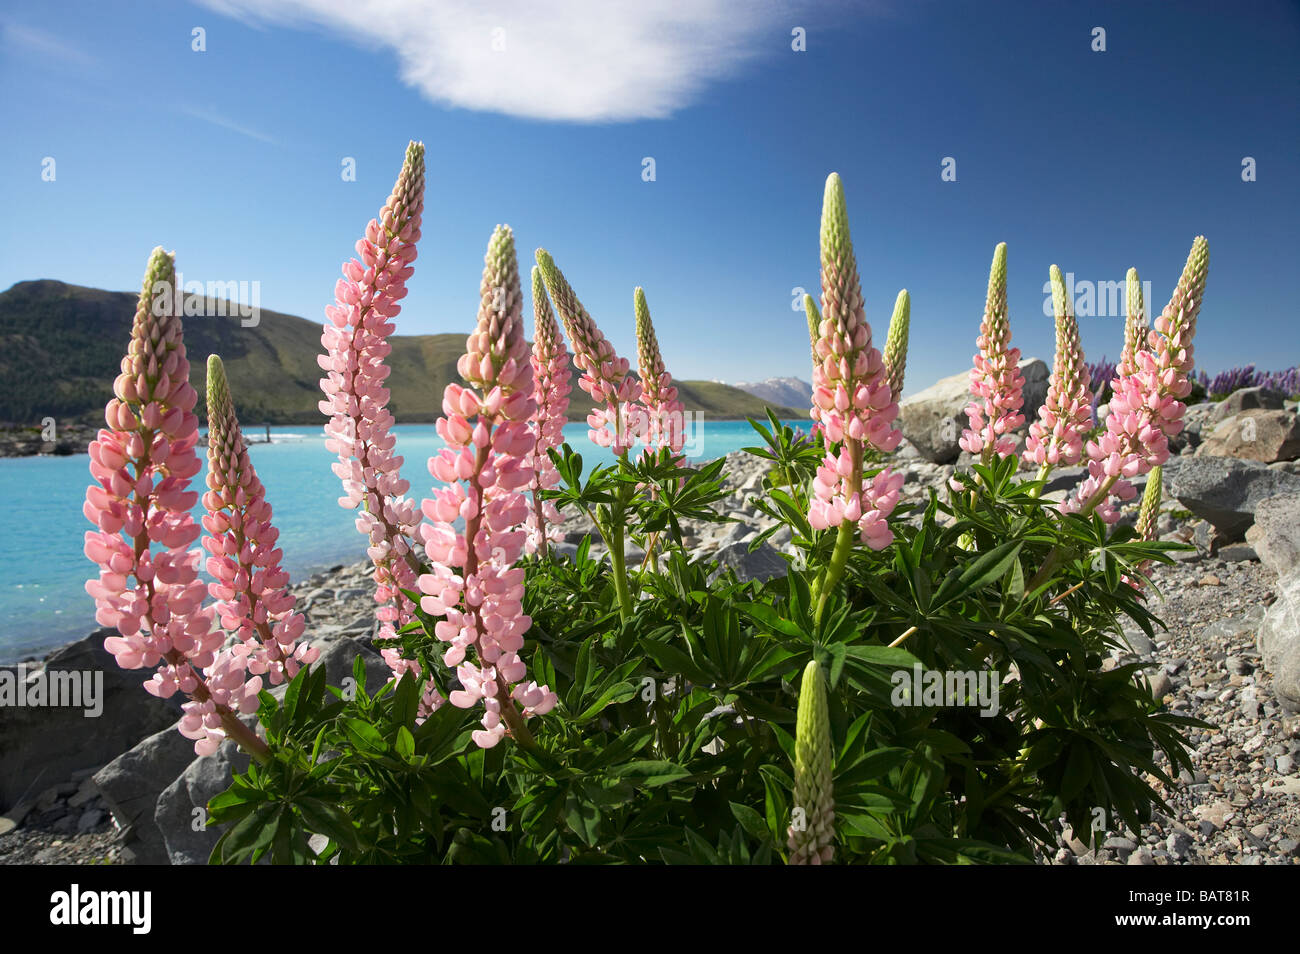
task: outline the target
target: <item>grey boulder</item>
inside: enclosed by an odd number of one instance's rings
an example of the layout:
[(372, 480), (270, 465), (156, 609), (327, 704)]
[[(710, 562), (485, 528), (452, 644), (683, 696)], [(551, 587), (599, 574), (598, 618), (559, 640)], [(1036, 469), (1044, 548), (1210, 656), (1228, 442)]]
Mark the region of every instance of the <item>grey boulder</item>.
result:
[[(86, 716), (87, 706), (6, 706), (0, 719), (0, 807), (13, 805), (31, 786), (43, 787), (81, 771), (97, 770), (147, 736), (175, 723), (181, 714), (179, 696), (165, 701), (146, 692), (142, 686), (150, 670), (121, 670), (114, 657), (103, 648), (104, 638), (116, 632), (104, 629), (54, 652), (44, 662), (42, 671), (36, 677), (49, 685), (71, 685), (74, 679), (80, 693), (98, 691), (95, 707), (99, 709), (98, 715)], [(51, 674), (67, 674), (50, 681)], [(33, 666), (25, 669), (31, 680)]]
[(1248, 533), (1248, 539), (1263, 563), (1278, 575), (1277, 599), (1267, 610), (1257, 632), (1257, 643), (1264, 665), (1273, 674), (1272, 690), (1280, 705), (1288, 712), (1300, 711), (1300, 494), (1295, 493), (1270, 497), (1257, 507), (1255, 524)]
[(766, 541), (751, 553), (748, 543), (731, 543), (720, 548), (713, 557), (721, 566), (733, 569), (740, 580), (745, 581), (755, 580), (765, 582), (775, 577), (785, 575), (790, 567), (787, 561), (772, 547)]
[(1193, 514), (1208, 521), (1223, 538), (1224, 542), (1239, 538), (1254, 522), (1256, 509), (1262, 501), (1279, 494), (1300, 493), (1300, 477), (1278, 470), (1274, 470), (1259, 462), (1227, 457), (1192, 456), (1171, 459), (1165, 470), (1167, 492)]

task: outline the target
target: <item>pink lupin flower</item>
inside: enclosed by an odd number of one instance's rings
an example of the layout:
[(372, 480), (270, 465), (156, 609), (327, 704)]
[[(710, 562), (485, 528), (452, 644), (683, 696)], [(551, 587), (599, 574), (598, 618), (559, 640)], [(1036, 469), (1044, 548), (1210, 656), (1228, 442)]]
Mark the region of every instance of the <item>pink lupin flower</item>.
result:
[(536, 409), (529, 423), (536, 445), (530, 461), (534, 474), (531, 486), (534, 505), (526, 523), (528, 534), (528, 552), (545, 552), (548, 542), (559, 542), (561, 517), (553, 501), (542, 501), (540, 491), (552, 488), (559, 482), (560, 476), (547, 451), (562, 445), (571, 391), (569, 356), (547, 296), (540, 269), (535, 265), (530, 273), (534, 308), (535, 330), (531, 364), (533, 371)]
[(1063, 277), (1058, 267), (1052, 264), (1050, 270), (1056, 326), (1056, 353), (1047, 396), (1038, 418), (1031, 426), (1022, 457), (1027, 463), (1039, 465), (1042, 477), (1056, 465), (1073, 466), (1082, 457), (1084, 439), (1092, 427), (1090, 377), (1081, 343), (1077, 321), (1070, 306)]
[(1022, 413), (1024, 379), (1019, 369), (1020, 349), (1010, 346), (1011, 335), (1007, 311), (1006, 280), (1006, 243), (1000, 243), (996, 248), (991, 270), (985, 310), (977, 343), (980, 352), (974, 355), (970, 389), (975, 398), (966, 408), (969, 425), (958, 442), (961, 448), (973, 454), (979, 454), (986, 464), (994, 454), (1005, 458), (1015, 452), (1015, 440), (1009, 435), (1025, 423)]
[(98, 528), (85, 534), (85, 554), (100, 567), (99, 578), (88, 581), (85, 589), (96, 600), (96, 621), (119, 632), (103, 644), (123, 669), (156, 668), (145, 689), (164, 699), (179, 691), (189, 695), (179, 731), (196, 742), (196, 754), (212, 754), (226, 737), (236, 738), (250, 753), (263, 758), (267, 748), (237, 717), (256, 710), (260, 678), (246, 679), (242, 657), (230, 657), (216, 665), (224, 636), (213, 624), (212, 610), (203, 606), (204, 584), (198, 578), (199, 550), (187, 550), (201, 532), (190, 513), (199, 496), (188, 485), (201, 466), (197, 457), (198, 421), (192, 411), (198, 395), (189, 383), (189, 368), (178, 309), (173, 256), (157, 247), (151, 256), (136, 311), (130, 344), (105, 412), (106, 425), (89, 446), (90, 470), (95, 482), (88, 489), (83, 513)]
[(305, 629), (306, 618), (294, 611), (296, 600), (287, 587), (289, 576), (281, 567), (282, 551), (275, 546), (279, 531), (272, 525), (272, 510), (251, 461), (234, 409), (222, 361), (214, 354), (208, 359), (207, 386), (208, 422), (208, 490), (203, 499), (207, 513), (202, 522), (208, 533), (201, 542), (210, 555), (205, 566), (215, 580), (207, 589), (218, 602), (215, 608), (222, 625), (240, 639), (239, 654), (250, 673), (268, 676), (272, 686), (293, 678), (301, 666), (316, 661), (320, 651), (298, 642)]
[(894, 538), (886, 520), (896, 504), (904, 477), (884, 469), (868, 482), (863, 479), (864, 450), (868, 445), (884, 452), (896, 448), (903, 434), (891, 426), (898, 413), (880, 351), (872, 346), (872, 331), (865, 318), (863, 299), (848, 226), (847, 213), (841, 178), (833, 172), (826, 183), (821, 233), (821, 274), (822, 300), (819, 336), (814, 346), (813, 397), (811, 415), (819, 424), (828, 452), (813, 484), (814, 494), (809, 513), (810, 524), (818, 530), (856, 524), (861, 540), (876, 551), (887, 546)]
[(550, 297), (563, 322), (574, 351), (574, 362), (582, 373), (579, 384), (599, 405), (588, 415), (589, 437), (597, 446), (608, 447), (620, 457), (632, 447), (631, 407), (641, 396), (641, 384), (629, 374), (629, 361), (617, 356), (612, 345), (599, 330), (546, 250), (537, 249), (536, 259)]
[[(338, 502), (346, 509), (358, 509), (356, 528), (370, 539), (368, 554), (373, 564), (380, 640), (396, 639), (396, 630), (414, 619), (414, 606), (402, 591), (415, 589), (416, 578), (424, 568), (410, 545), (421, 519), (415, 500), (405, 497), (410, 484), (399, 475), (403, 457), (394, 454), (393, 415), (388, 409), (390, 393), (385, 383), (390, 370), (386, 360), (391, 350), (389, 338), (413, 269), (420, 233), (425, 175), (423, 143), (410, 142), (399, 178), (378, 219), (372, 219), (355, 247), (359, 257), (344, 264), (321, 340), (327, 352), (317, 359), (326, 376), (320, 383), (326, 398), (318, 406), (328, 417), (326, 448), (340, 456), (332, 468), (342, 481), (345, 494)], [(380, 652), (398, 677), (409, 670), (419, 676), (419, 663), (402, 658), (398, 649), (389, 647)], [(440, 701), (431, 687), (421, 704), (424, 715)]]
[[(420, 528), (433, 571), (419, 576), (422, 609), (440, 619), (434, 634), (448, 645), (442, 661), (456, 668), (461, 687), (448, 695), (450, 703), (463, 709), (484, 702), (483, 729), (473, 732), (474, 742), (484, 748), (494, 747), (507, 732), (526, 745), (532, 740), (524, 719), (550, 710), (558, 699), (547, 687), (524, 681), (527, 669), (519, 654), (531, 621), (523, 612), (524, 570), (514, 566), (524, 551), (529, 504), (524, 491), (534, 479), (530, 459), (537, 441), (528, 424), (535, 411), (533, 372), (523, 331), (522, 300), (512, 231), (498, 225), (487, 249), (476, 332), (470, 335), (457, 368), (468, 387), (453, 383), (444, 390), (443, 411), (436, 429), (447, 445), (428, 462), (431, 475), (443, 484), (421, 506), (430, 523)], [(456, 531), (455, 521), (464, 520), (464, 533)]]
[(641, 421), (635, 429), (645, 441), (647, 452), (666, 447), (674, 454), (680, 453), (685, 441), (684, 428), (684, 409), (677, 397), (678, 392), (665, 366), (651, 319), (643, 289), (637, 286), (634, 290), (634, 303), (638, 350), (638, 373), (642, 390), (640, 399)]
[(1112, 498), (1127, 502), (1137, 494), (1129, 480), (1167, 462), (1169, 455), (1168, 440), (1182, 429), (1185, 406), (1182, 401), (1192, 390), (1190, 375), (1193, 364), (1193, 339), (1208, 272), (1208, 242), (1200, 235), (1195, 240), (1171, 300), (1147, 337), (1148, 348), (1136, 350), (1114, 381), (1106, 430), (1098, 440), (1087, 443), (1089, 475), (1061, 505), (1061, 511), (1088, 514), (1095, 512), (1111, 524), (1121, 515)]

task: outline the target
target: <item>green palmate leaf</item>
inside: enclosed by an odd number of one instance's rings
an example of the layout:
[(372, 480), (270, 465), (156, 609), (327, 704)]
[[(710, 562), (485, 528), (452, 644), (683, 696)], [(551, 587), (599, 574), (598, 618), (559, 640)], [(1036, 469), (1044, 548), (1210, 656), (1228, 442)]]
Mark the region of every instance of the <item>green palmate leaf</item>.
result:
[(617, 777), (631, 780), (640, 787), (651, 788), (671, 783), (689, 777), (692, 773), (682, 766), (666, 761), (640, 761), (628, 763), (612, 773)]
[(580, 838), (583, 843), (590, 847), (595, 846), (600, 837), (601, 814), (597, 806), (585, 800), (576, 792), (570, 792), (565, 802), (564, 811), (564, 820), (572, 832)]
[(582, 723), (592, 720), (609, 706), (619, 704), (630, 700), (636, 697), (638, 693), (638, 687), (630, 683), (620, 683), (603, 690), (595, 701), (575, 717), (575, 722)]
[(342, 808), (337, 805), (321, 800), (307, 798), (296, 801), (295, 806), (301, 814), (306, 825), (313, 832), (324, 835), (349, 850), (356, 851), (359, 847), (360, 843), (352, 822)]
[(360, 749), (374, 753), (383, 753), (387, 751), (387, 746), (380, 732), (371, 724), (358, 718), (344, 720), (343, 727), (344, 731), (350, 740)]
[(945, 578), (931, 604), (933, 609), (953, 601), (960, 600), (1000, 579), (1010, 568), (1020, 552), (1022, 541), (1007, 541), (989, 552), (981, 555), (965, 567), (954, 571)]

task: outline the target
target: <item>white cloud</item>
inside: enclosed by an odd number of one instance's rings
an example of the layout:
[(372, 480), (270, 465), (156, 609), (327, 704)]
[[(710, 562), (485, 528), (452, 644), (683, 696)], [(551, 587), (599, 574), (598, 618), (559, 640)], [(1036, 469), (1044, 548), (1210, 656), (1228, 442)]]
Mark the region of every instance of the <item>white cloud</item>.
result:
[(201, 0), (207, 7), (252, 25), (318, 26), (360, 45), (394, 51), (401, 78), (436, 103), (533, 119), (590, 122), (664, 118), (695, 100), (709, 83), (732, 75), (769, 43), (771, 55), (789, 55), (789, 30), (800, 24), (794, 11), (803, 4), (733, 0), (503, 0), (489, 5), (477, 0)]

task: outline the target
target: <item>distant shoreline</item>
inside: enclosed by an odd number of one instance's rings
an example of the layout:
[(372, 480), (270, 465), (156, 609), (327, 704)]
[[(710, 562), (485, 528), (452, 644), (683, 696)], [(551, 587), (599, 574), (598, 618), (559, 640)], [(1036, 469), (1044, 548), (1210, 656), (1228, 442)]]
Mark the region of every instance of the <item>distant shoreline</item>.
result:
[[(31, 457), (55, 457), (72, 456), (87, 453), (88, 445), (95, 437), (101, 425), (78, 423), (55, 424), (56, 440), (45, 440), (40, 425), (0, 426), (0, 459)], [(324, 428), (324, 421), (318, 424), (310, 423), (263, 423), (242, 425), (246, 441), (251, 445), (268, 443), (265, 434), (266, 428), (279, 429)], [(744, 416), (708, 415), (706, 419), (715, 422), (741, 422), (749, 419)], [(424, 421), (398, 421), (395, 426), (435, 426), (436, 420)], [(803, 416), (779, 418), (786, 423), (805, 420)], [(569, 418), (568, 424), (586, 424), (584, 418)], [(206, 429), (200, 436), (199, 446), (206, 446)]]

